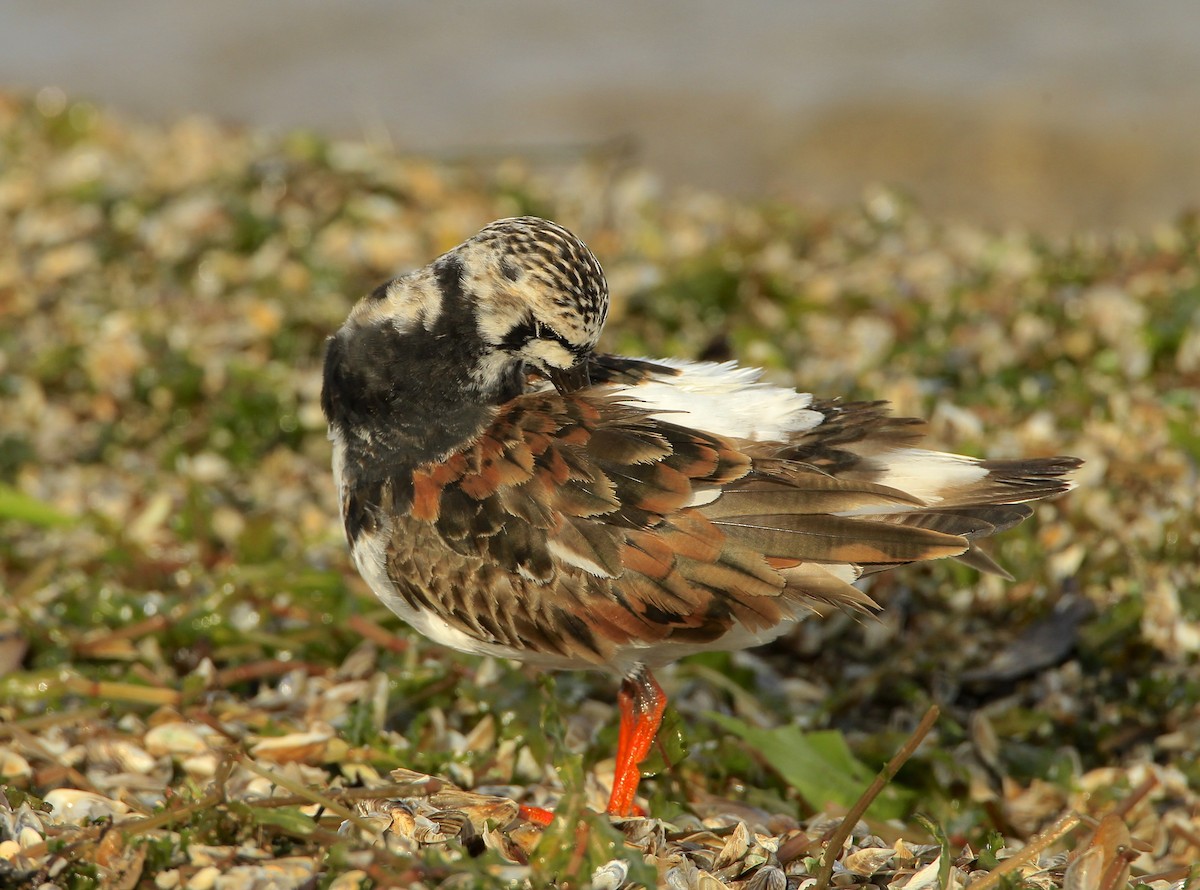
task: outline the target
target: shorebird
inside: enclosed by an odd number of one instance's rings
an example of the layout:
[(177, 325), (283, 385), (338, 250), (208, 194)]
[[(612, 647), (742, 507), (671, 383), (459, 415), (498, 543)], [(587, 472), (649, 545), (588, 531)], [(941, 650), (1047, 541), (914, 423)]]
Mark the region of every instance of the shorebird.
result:
[[(618, 357), (595, 351), (609, 304), (602, 267), (582, 240), (551, 220), (526, 217), (499, 220), (426, 266), (386, 282), (360, 301), (326, 347), (322, 400), (333, 448), (333, 469), (353, 563), (376, 595), (413, 628), (439, 643), (469, 653), (504, 657), (549, 669), (600, 669), (621, 677), (619, 738), (608, 812), (615, 817), (636, 816), (640, 765), (651, 749), (667, 701), (651, 670), (692, 653), (753, 647), (778, 637), (805, 616), (833, 609), (871, 610), (876, 604), (853, 583), (864, 575), (923, 560), (952, 557), (985, 571), (1002, 572), (974, 543), (1029, 516), (1030, 502), (1064, 492), (1079, 461), (1071, 457), (983, 460), (921, 448), (922, 422), (891, 415), (885, 403), (826, 399), (760, 382), (760, 371), (734, 364)], [(549, 812), (524, 807), (526, 816), (545, 824)]]

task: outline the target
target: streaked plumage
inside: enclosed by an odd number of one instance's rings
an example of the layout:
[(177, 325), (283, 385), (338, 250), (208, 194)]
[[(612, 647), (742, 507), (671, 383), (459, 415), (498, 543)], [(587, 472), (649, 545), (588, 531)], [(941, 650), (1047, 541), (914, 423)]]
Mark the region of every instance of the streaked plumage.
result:
[(869, 609), (875, 604), (852, 583), (864, 574), (922, 560), (953, 556), (986, 571), (1000, 571), (973, 543), (1029, 516), (1029, 502), (1066, 491), (1075, 458), (985, 461), (921, 449), (922, 423), (889, 415), (884, 403), (826, 400), (757, 382), (759, 372), (726, 364), (630, 359), (594, 353), (607, 308), (607, 287), (600, 266), (584, 244), (555, 223), (529, 217), (496, 222), (425, 268), (388, 282), (359, 303), (328, 345), (323, 393), (346, 532), (355, 564), (374, 591), (397, 614), (431, 639), (464, 651), (508, 657), (551, 668), (600, 668), (624, 676), (622, 740), (610, 813), (631, 813), (637, 770), (661, 717), (663, 699), (648, 669), (700, 650), (744, 648), (771, 640), (807, 614), (831, 608)]

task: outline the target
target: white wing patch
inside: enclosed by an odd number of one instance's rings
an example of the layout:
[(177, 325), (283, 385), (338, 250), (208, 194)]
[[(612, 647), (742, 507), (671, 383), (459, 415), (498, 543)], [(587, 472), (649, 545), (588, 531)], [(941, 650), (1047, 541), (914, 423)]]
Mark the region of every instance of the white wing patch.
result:
[(848, 584), (852, 584), (860, 578), (862, 574), (862, 569), (857, 565), (842, 563), (813, 565), (842, 581)]
[(893, 451), (878, 459), (884, 473), (878, 483), (909, 493), (931, 505), (944, 501), (944, 493), (969, 486), (981, 480), (988, 475), (988, 470), (976, 459), (964, 456), (921, 449), (910, 448)]
[(688, 507), (697, 507), (714, 502), (720, 497), (723, 492), (722, 488), (716, 486), (712, 487), (704, 487), (695, 485), (691, 496), (687, 504)]
[(563, 562), (581, 569), (593, 576), (603, 578), (610, 578), (614, 575), (592, 560), (588, 559), (565, 545), (551, 536), (548, 541), (547, 547), (551, 554)]
[(618, 387), (618, 396), (636, 406), (656, 409), (655, 418), (725, 436), (754, 440), (785, 440), (792, 434), (813, 428), (823, 420), (823, 414), (809, 409), (814, 398), (809, 394), (757, 382), (763, 373), (760, 369), (739, 367), (735, 362), (719, 363), (695, 362), (677, 359), (653, 359), (654, 363), (678, 369), (681, 375), (668, 377), (657, 377), (635, 384)]

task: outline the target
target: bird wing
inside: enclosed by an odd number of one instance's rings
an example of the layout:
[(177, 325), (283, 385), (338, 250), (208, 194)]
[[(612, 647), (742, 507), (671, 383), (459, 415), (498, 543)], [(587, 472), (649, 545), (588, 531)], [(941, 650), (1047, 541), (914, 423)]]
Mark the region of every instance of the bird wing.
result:
[[(480, 566), (505, 570), (514, 599), (507, 607), (522, 612), (521, 630), (500, 641), (509, 646), (582, 651), (597, 662), (615, 647), (669, 641), (696, 644), (716, 640), (734, 629), (761, 634), (803, 611), (828, 606), (869, 608), (871, 599), (851, 585), (865, 565), (890, 565), (962, 553), (969, 545), (961, 535), (880, 517), (924, 506), (922, 501), (897, 489), (862, 478), (840, 478), (809, 463), (770, 456), (768, 447), (679, 425), (621, 401), (614, 390), (601, 386), (564, 394), (547, 390), (524, 394), (499, 407), (492, 421), (467, 447), (413, 472), (409, 518), (434, 531), (443, 546)], [(468, 633), (497, 636), (495, 631), (463, 625)]]
[[(762, 501), (770, 514), (792, 511), (802, 515), (818, 502), (787, 489), (812, 485), (813, 471), (838, 479), (840, 484), (876, 483), (902, 499), (894, 503), (868, 502), (849, 508), (826, 503), (827, 512), (937, 531), (967, 540), (968, 548), (954, 557), (978, 570), (1011, 577), (974, 544), (976, 540), (1011, 527), (1031, 514), (1030, 502), (1064, 492), (1072, 486), (1066, 477), (1082, 463), (1075, 458), (1055, 457), (1014, 460), (982, 460), (916, 447), (927, 431), (924, 421), (891, 414), (887, 402), (817, 399), (809, 394), (760, 382), (761, 370), (725, 363), (697, 362), (675, 359), (653, 361), (598, 355), (592, 359), (590, 378), (622, 388), (622, 399), (650, 410), (660, 417), (733, 437), (754, 460), (756, 472), (776, 477)], [(746, 516), (753, 486), (733, 487), (720, 510), (728, 510), (738, 503)], [(878, 562), (860, 561), (851, 576), (896, 565), (895, 558)], [(847, 528), (851, 536), (873, 533), (859, 524)], [(830, 534), (837, 522), (827, 518), (818, 523)], [(778, 459), (772, 471), (768, 458)]]

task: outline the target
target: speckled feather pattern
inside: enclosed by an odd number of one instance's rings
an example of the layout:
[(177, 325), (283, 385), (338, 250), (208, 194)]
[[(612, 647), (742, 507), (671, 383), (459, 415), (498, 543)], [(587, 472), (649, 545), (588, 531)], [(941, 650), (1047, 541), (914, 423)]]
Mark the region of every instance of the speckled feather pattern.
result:
[[(323, 394), (348, 540), (358, 568), (381, 599), (420, 631), (452, 647), (550, 666), (603, 668), (627, 675), (697, 651), (751, 646), (775, 637), (807, 614), (833, 608), (868, 609), (874, 604), (852, 583), (865, 573), (928, 559), (955, 556), (983, 570), (1000, 571), (972, 542), (1025, 519), (1031, 502), (1066, 490), (1074, 458), (984, 461), (921, 449), (922, 422), (892, 416), (883, 403), (825, 400), (758, 382), (758, 371), (722, 364), (620, 358), (593, 352), (605, 316), (608, 292), (600, 266), (584, 244), (557, 224), (524, 217), (496, 222), (430, 265), (386, 284), (357, 306), (329, 346)], [(584, 383), (564, 387), (559, 376), (569, 371)]]

